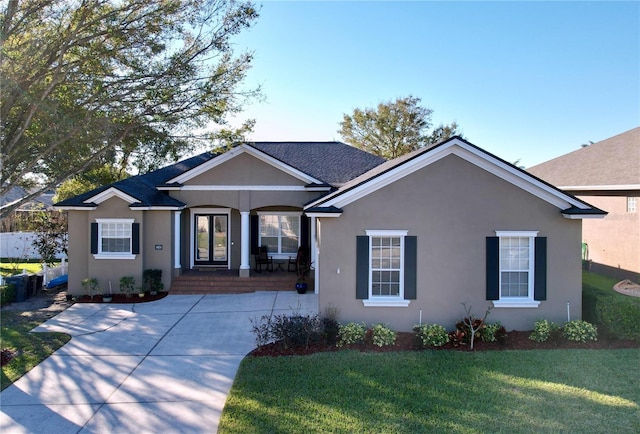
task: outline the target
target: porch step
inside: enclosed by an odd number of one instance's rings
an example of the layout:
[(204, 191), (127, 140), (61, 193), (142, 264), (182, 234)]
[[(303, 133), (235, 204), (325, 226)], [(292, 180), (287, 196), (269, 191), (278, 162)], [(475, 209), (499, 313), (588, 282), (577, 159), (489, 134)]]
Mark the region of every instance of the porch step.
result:
[(294, 274), (272, 273), (264, 272), (263, 275), (244, 278), (236, 276), (222, 276), (205, 273), (201, 273), (193, 275), (184, 275), (176, 277), (173, 281), (169, 293), (172, 294), (226, 294), (249, 293), (260, 291), (295, 291), (296, 276)]

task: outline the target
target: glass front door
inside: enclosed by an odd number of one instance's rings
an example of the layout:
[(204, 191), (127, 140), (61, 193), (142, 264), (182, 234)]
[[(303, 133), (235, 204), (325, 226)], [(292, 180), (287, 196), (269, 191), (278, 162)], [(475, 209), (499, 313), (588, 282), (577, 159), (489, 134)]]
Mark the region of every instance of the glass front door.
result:
[(195, 214), (195, 240), (194, 265), (211, 265), (228, 266), (228, 216), (215, 214)]

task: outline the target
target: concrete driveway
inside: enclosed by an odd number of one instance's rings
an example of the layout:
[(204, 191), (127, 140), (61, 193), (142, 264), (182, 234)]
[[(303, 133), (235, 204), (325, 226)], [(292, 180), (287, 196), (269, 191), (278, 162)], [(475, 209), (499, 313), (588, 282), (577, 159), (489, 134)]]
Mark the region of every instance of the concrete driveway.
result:
[(287, 291), (226, 295), (170, 295), (158, 301), (138, 304), (75, 304), (33, 331), (61, 331), (73, 336), (69, 342), (0, 394), (0, 433), (216, 433), (225, 401), (241, 361), (255, 346), (255, 337), (251, 330), (251, 319), (296, 311), (304, 314), (318, 312), (316, 295)]

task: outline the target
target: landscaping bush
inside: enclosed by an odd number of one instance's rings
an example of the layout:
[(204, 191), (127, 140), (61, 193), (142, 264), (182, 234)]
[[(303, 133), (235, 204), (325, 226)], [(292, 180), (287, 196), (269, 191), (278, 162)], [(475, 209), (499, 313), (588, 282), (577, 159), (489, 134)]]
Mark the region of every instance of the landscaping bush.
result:
[(15, 301), (16, 299), (16, 294), (14, 285), (11, 284), (0, 286), (0, 305), (6, 305)]
[(612, 290), (605, 290), (588, 285), (583, 285), (583, 319), (599, 326), (602, 332), (609, 338), (626, 339), (640, 341), (640, 308), (640, 298), (627, 296), (616, 292)]
[(317, 315), (303, 315), (297, 314), (289, 316), (290, 315), (281, 315), (269, 316), (265, 315), (259, 320), (252, 320), (252, 330), (256, 337), (256, 342), (258, 346), (263, 346), (272, 342), (279, 342), (285, 349), (294, 348), (308, 347), (310, 343), (321, 341), (322, 332), (321, 322)]
[(485, 323), (483, 328), (479, 329), (479, 336), (481, 341), (486, 342), (502, 342), (506, 336), (507, 333), (506, 330), (499, 321), (495, 323)]
[(420, 340), (422, 347), (438, 347), (443, 345), (449, 342), (449, 335), (444, 327), (440, 325), (436, 324), (426, 324), (421, 326), (418, 325), (414, 326), (414, 330), (416, 331), (418, 339)]
[(549, 321), (545, 319), (541, 319), (534, 323), (534, 329), (528, 338), (537, 342), (543, 342), (547, 341), (550, 337), (555, 336), (560, 332), (560, 326), (553, 322)]
[(339, 326), (338, 335), (338, 341), (337, 346), (341, 347), (341, 346), (353, 344), (364, 343), (366, 335), (367, 329), (366, 324), (362, 323), (347, 323), (349, 324)]
[(593, 341), (597, 340), (597, 327), (590, 323), (586, 321), (582, 320), (573, 320), (565, 323), (563, 330), (563, 336), (570, 341), (579, 342), (583, 343), (589, 341)]
[(378, 347), (389, 346), (394, 344), (396, 339), (396, 332), (394, 331), (384, 324), (376, 324), (372, 329), (372, 343)]
[(323, 331), (323, 337), (325, 342), (330, 345), (334, 345), (337, 343), (338, 339), (339, 324), (337, 320), (338, 310), (334, 307), (328, 307), (325, 311), (325, 313), (322, 319)]

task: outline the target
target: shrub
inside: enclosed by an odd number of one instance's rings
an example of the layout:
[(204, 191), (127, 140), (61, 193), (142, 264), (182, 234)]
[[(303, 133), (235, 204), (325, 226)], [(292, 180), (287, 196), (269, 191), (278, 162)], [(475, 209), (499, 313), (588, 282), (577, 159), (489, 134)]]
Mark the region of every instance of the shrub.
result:
[(325, 309), (325, 313), (322, 319), (323, 329), (323, 337), (325, 342), (330, 345), (334, 345), (337, 343), (338, 339), (339, 324), (337, 320), (338, 313), (338, 309), (330, 306)]
[(165, 288), (162, 282), (162, 269), (147, 269), (143, 271), (143, 288), (148, 291), (161, 291)]
[(81, 281), (81, 285), (83, 288), (92, 299), (94, 295), (99, 295), (100, 289), (98, 281), (96, 278), (86, 278)]
[(499, 321), (495, 323), (485, 323), (483, 328), (479, 329), (479, 335), (480, 339), (484, 342), (496, 342), (503, 341), (506, 334), (506, 330)]
[(14, 285), (11, 284), (0, 286), (0, 305), (6, 305), (15, 301), (16, 299), (16, 294)]
[(436, 324), (426, 324), (421, 326), (416, 325), (414, 328), (421, 343), (422, 347), (439, 347), (449, 342), (449, 335), (444, 327), (440, 325)]
[(548, 340), (552, 335), (556, 335), (560, 330), (560, 326), (553, 322), (549, 321), (545, 319), (541, 319), (534, 323), (534, 329), (528, 338), (537, 342), (544, 342)]
[(363, 343), (365, 339), (367, 330), (366, 324), (362, 323), (361, 324), (355, 323), (349, 323), (345, 325), (340, 325), (338, 331), (338, 341), (337, 346), (341, 347), (341, 346), (360, 343)]
[(587, 321), (597, 324), (602, 331), (607, 335), (619, 339), (630, 339), (640, 342), (640, 309), (640, 298), (623, 295), (611, 290), (606, 291), (598, 288), (587, 285), (583, 285), (583, 318)]
[(583, 320), (573, 320), (565, 323), (563, 331), (563, 336), (570, 341), (581, 342), (593, 341), (597, 340), (597, 327), (590, 323)]
[(296, 314), (291, 316), (287, 315), (263, 316), (259, 320), (255, 319), (251, 320), (252, 326), (252, 331), (256, 338), (256, 342), (259, 347), (267, 344), (271, 342), (278, 342), (284, 349), (293, 348), (308, 347), (310, 343), (319, 341), (322, 335), (321, 330), (320, 321), (317, 315), (304, 315)]
[(394, 331), (384, 324), (376, 324), (372, 329), (372, 343), (378, 347), (389, 346), (394, 344), (396, 339), (396, 332)]
[(132, 276), (125, 276), (120, 278), (119, 283), (121, 292), (125, 293), (127, 297), (130, 297), (135, 290), (135, 278)]

